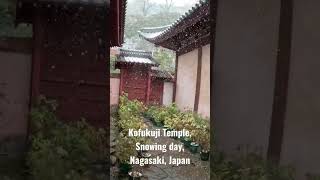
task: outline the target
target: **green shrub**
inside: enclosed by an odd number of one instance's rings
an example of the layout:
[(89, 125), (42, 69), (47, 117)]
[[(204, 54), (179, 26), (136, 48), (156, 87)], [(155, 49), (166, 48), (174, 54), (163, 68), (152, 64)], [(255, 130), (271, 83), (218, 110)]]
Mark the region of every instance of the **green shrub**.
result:
[(136, 139), (131, 137), (128, 137), (122, 134), (121, 133), (118, 139), (117, 138), (116, 154), (119, 159), (120, 163), (128, 163), (130, 156), (137, 156), (137, 152), (135, 149)]
[(180, 112), (176, 105), (174, 104), (169, 105), (171, 106), (161, 106), (163, 107), (152, 106), (148, 107), (145, 113), (145, 116), (149, 118), (152, 118), (156, 123), (160, 123), (164, 125), (169, 128), (173, 128), (174, 126), (173, 118), (177, 118), (177, 116), (180, 116)]
[(146, 143), (148, 139), (144, 137), (129, 137), (128, 134), (129, 129), (137, 130), (146, 128), (146, 126), (143, 121), (142, 116), (143, 112), (145, 112), (145, 109), (142, 103), (136, 100), (131, 101), (126, 94), (125, 94), (120, 97), (119, 112), (118, 110), (119, 115), (119, 119), (117, 120), (117, 124), (120, 130), (120, 134), (116, 142), (117, 142), (116, 149), (116, 154), (119, 159), (120, 163), (127, 163), (129, 159), (130, 156), (135, 156), (137, 155), (137, 151), (135, 150), (135, 146), (138, 141), (142, 144)]
[(128, 95), (124, 95), (120, 97), (119, 114), (119, 118), (117, 123), (120, 129), (123, 134), (127, 134), (128, 130), (130, 129), (139, 130), (137, 129), (142, 129), (146, 127), (144, 123), (143, 122), (141, 115), (144, 110), (144, 107), (142, 103), (138, 101), (134, 100), (135, 101), (130, 101), (127, 96)]
[[(106, 177), (101, 170), (103, 166), (107, 166), (107, 145), (106, 132), (102, 129), (97, 130), (89, 125), (83, 120), (78, 122), (67, 124), (59, 121), (55, 114), (56, 104), (54, 101), (49, 101), (42, 97), (36, 105), (31, 109), (31, 126), (32, 134), (30, 137), (31, 146), (28, 152), (27, 163), (32, 180), (71, 180), (100, 179)], [(100, 164), (101, 168), (97, 169), (96, 164)]]
[(188, 130), (191, 134), (192, 138), (192, 140), (198, 143), (204, 148), (208, 150), (210, 145), (210, 127), (209, 120), (201, 117), (201, 116), (191, 111), (183, 112), (180, 111), (175, 104), (170, 104), (172, 105), (164, 107), (160, 107), (150, 106), (146, 111), (146, 115), (152, 117), (153, 117), (155, 122), (160, 122), (164, 124), (164, 126), (170, 129), (180, 130), (184, 129)]
[(142, 103), (140, 101), (134, 100), (133, 101), (129, 100), (127, 94), (123, 94), (125, 95), (120, 96), (120, 101), (119, 108), (120, 113), (122, 112), (126, 112), (133, 116), (141, 116), (142, 112), (144, 112), (144, 107)]
[(168, 113), (167, 113), (165, 108), (161, 107), (160, 106), (154, 115), (154, 120), (157, 124), (158, 123), (164, 124), (165, 119), (168, 115)]
[[(272, 164), (262, 158), (258, 155), (253, 153), (245, 155), (235, 158), (232, 160), (226, 159), (222, 153), (213, 152), (213, 159), (211, 175), (213, 180), (294, 180), (294, 172), (292, 168), (288, 167), (279, 167)], [(172, 129), (179, 130), (185, 129), (191, 132), (192, 140), (200, 144), (203, 150), (210, 150), (210, 128), (212, 132), (212, 128), (210, 126), (210, 120), (202, 117), (192, 111), (180, 112), (176, 106), (173, 104), (167, 107), (162, 107), (150, 106), (146, 111), (146, 116), (153, 117), (155, 121), (164, 122), (165, 126)]]
[(318, 175), (316, 175), (308, 173), (306, 175), (306, 179), (309, 180), (320, 180), (320, 176)]
[(269, 162), (265, 160), (259, 155), (252, 153), (236, 158), (232, 160), (227, 160), (222, 153), (216, 153), (213, 157), (213, 162), (211, 174), (214, 180), (294, 180), (294, 172), (292, 168), (288, 167), (280, 167), (276, 166)]
[(151, 106), (147, 108), (144, 114), (147, 118), (152, 118), (156, 115), (154, 114), (157, 113), (158, 107), (154, 106)]

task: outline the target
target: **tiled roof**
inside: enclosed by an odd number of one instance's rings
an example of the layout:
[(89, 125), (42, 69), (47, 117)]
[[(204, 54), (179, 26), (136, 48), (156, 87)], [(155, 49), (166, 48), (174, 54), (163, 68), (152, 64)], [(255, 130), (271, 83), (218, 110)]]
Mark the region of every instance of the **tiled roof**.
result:
[(142, 51), (136, 50), (120, 49), (120, 53), (117, 59), (117, 63), (134, 63), (143, 64), (147, 64), (155, 66), (158, 65), (154, 60), (152, 56), (152, 52)]
[(143, 37), (150, 39), (154, 38), (162, 34), (165, 30), (171, 26), (172, 25), (168, 25), (166, 26), (156, 27), (148, 28), (144, 28), (139, 31), (138, 30), (139, 35), (141, 35)]
[(202, 0), (198, 3), (183, 15), (170, 25), (159, 27), (151, 27), (140, 29), (140, 31), (138, 31), (139, 35), (143, 37), (145, 39), (153, 43), (156, 43), (164, 39), (166, 39), (166, 37), (173, 33), (173, 29), (174, 30), (179, 26), (181, 26), (192, 17), (197, 15), (195, 14), (198, 13), (199, 13), (203, 15), (208, 15), (209, 13), (209, 11), (203, 11), (207, 14), (203, 14), (200, 9), (205, 9), (203, 8), (208, 7), (209, 3), (210, 0)]
[(151, 76), (159, 78), (160, 78), (171, 80), (175, 78), (173, 76), (170, 72), (162, 70), (158, 67), (152, 67), (152, 72)]
[(119, 61), (122, 61), (130, 63), (134, 63), (149, 64), (155, 64), (154, 62), (147, 58), (131, 57), (124, 57)]

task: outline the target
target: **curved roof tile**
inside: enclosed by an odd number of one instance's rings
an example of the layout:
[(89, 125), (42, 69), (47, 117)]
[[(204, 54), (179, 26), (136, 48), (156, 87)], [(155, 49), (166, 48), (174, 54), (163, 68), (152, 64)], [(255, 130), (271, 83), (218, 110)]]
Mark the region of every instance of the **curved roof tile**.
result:
[(199, 9), (207, 5), (208, 5), (210, 0), (202, 0), (190, 9), (173, 23), (169, 25), (160, 27), (153, 27), (143, 28), (139, 31), (138, 32), (140, 36), (149, 41), (155, 43), (160, 40), (165, 36), (171, 33), (173, 29), (174, 29), (179, 25), (190, 17), (191, 17), (193, 13), (194, 13)]
[(147, 64), (157, 66), (155, 65), (159, 65), (154, 61), (152, 54), (152, 52), (146, 51), (134, 50), (124, 49), (120, 49), (120, 53), (118, 57), (117, 62), (130, 63)]

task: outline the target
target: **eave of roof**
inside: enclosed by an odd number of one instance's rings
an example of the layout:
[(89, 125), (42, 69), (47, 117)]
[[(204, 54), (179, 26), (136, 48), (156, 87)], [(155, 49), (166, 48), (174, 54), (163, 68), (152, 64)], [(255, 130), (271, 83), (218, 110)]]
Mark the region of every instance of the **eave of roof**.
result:
[(117, 60), (117, 62), (130, 63), (145, 64), (156, 65), (154, 64), (156, 63), (151, 60), (147, 58), (135, 57), (119, 57), (121, 58)]
[[(119, 10), (120, 15), (119, 20), (120, 20), (119, 25), (120, 23), (119, 31), (120, 35), (119, 33), (119, 38), (118, 42), (112, 43), (111, 42), (111, 46), (121, 46), (124, 42), (124, 36), (125, 22), (126, 12), (127, 4), (127, 0), (121, 0), (121, 5), (119, 6), (121, 6)], [(112, 14), (111, 17), (113, 16)]]
[(167, 29), (172, 25), (165, 25), (167, 26), (156, 27), (148, 28), (144, 28), (139, 31), (138, 30), (139, 35), (147, 39), (152, 39), (162, 34)]
[(153, 57), (152, 56), (152, 52), (136, 50), (122, 49), (120, 49), (120, 53), (117, 57), (116, 64), (117, 67), (120, 64), (141, 64), (153, 66), (158, 66), (158, 63), (155, 62)]
[(173, 80), (174, 78), (172, 74), (170, 72), (159, 69), (161, 68), (155, 67), (150, 68), (152, 69), (152, 71), (151, 76), (157, 78), (169, 80)]
[[(190, 27), (204, 19), (209, 19), (209, 0), (202, 0), (193, 7), (173, 23), (171, 25), (160, 27), (154, 27), (144, 28), (139, 31), (138, 32), (140, 36), (150, 42), (163, 47), (176, 51), (178, 51), (178, 47), (171, 47), (167, 45), (171, 38), (182, 32), (183, 32), (189, 27)], [(199, 29), (195, 29), (195, 31), (191, 31), (191, 33), (195, 34), (199, 33), (196, 31), (201, 31), (201, 29), (197, 28)], [(209, 26), (209, 22), (205, 22), (204, 26)]]
[(123, 13), (121, 18), (122, 18), (121, 24), (122, 28), (121, 31), (122, 29), (122, 33), (120, 37), (120, 41), (119, 44), (125, 43), (124, 42), (124, 36), (125, 22), (126, 12), (127, 4), (127, 0), (123, 0), (124, 2), (124, 6), (123, 4), (124, 8), (123, 6), (122, 11)]

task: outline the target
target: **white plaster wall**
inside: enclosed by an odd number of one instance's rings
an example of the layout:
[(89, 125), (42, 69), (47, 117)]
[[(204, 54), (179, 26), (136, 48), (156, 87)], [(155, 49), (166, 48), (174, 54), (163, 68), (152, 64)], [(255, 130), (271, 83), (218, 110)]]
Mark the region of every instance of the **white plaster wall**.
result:
[(282, 164), (291, 164), (297, 169), (298, 175), (297, 179), (301, 180), (305, 179), (305, 174), (308, 173), (320, 175), (320, 88), (320, 43), (320, 13), (319, 9), (320, 5), (320, 0), (294, 0), (293, 18), (292, 47), (288, 93), (287, 106), (281, 160)]
[(163, 103), (162, 101), (163, 105), (165, 105), (166, 106), (171, 104), (172, 103), (173, 93), (173, 83), (171, 82), (164, 82), (163, 97)]
[(188, 109), (189, 110), (193, 110), (194, 106), (195, 97), (196, 85), (197, 73), (198, 55), (198, 51), (197, 49), (182, 55), (178, 57), (177, 83), (175, 84), (177, 85), (176, 90), (176, 98), (175, 100), (178, 107), (182, 110)]
[(267, 150), (272, 111), (275, 73), (275, 68), (277, 55), (280, 8), (280, 0), (220, 0), (217, 14), (217, 18), (214, 61), (213, 67), (213, 88), (214, 86), (213, 108), (216, 136), (217, 148), (228, 153), (236, 153), (236, 149), (239, 145), (244, 146), (249, 145), (252, 151), (259, 150), (265, 155)]
[(202, 47), (202, 60), (201, 77), (200, 92), (199, 96), (199, 100), (198, 113), (204, 117), (210, 117), (210, 45), (207, 45)]
[(110, 78), (110, 105), (118, 105), (119, 101), (119, 92), (120, 78)]
[(0, 139), (9, 136), (13, 137), (17, 136), (22, 137), (26, 135), (27, 131), (27, 126), (29, 110), (30, 95), (31, 61), (31, 55), (29, 54), (18, 53), (8, 52), (0, 52)]

